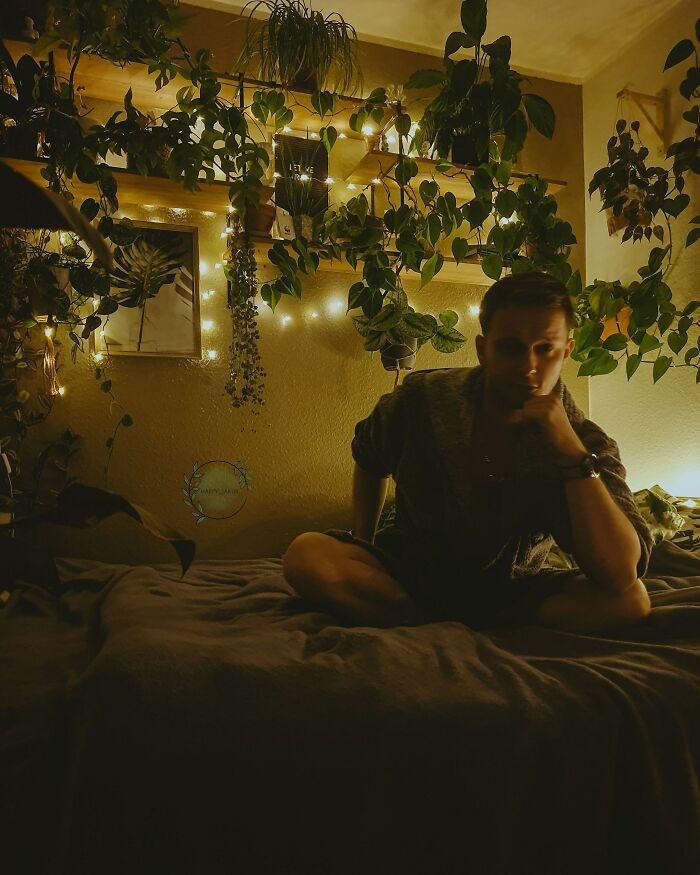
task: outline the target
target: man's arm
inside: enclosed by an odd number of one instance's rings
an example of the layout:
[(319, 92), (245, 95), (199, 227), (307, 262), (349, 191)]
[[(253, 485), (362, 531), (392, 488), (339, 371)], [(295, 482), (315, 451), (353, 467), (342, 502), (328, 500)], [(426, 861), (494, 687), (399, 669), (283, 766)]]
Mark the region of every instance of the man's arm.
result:
[[(586, 576), (613, 592), (620, 592), (635, 585), (637, 580), (637, 566), (641, 556), (641, 548), (638, 534), (630, 521), (611, 496), (603, 480), (599, 478), (583, 478), (565, 480), (565, 491), (570, 520), (574, 555), (580, 567)], [(582, 457), (580, 452), (573, 465)]]
[(355, 462), (353, 477), (353, 525), (352, 532), (357, 537), (370, 542), (374, 541), (375, 533), (388, 491), (389, 477), (381, 478), (363, 469)]

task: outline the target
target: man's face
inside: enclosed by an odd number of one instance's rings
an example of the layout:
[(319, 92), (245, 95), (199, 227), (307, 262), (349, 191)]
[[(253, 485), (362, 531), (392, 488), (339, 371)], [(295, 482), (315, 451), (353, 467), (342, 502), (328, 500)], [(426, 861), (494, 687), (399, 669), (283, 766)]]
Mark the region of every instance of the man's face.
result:
[(517, 410), (532, 396), (550, 394), (558, 381), (563, 363), (573, 350), (574, 340), (569, 338), (565, 314), (561, 308), (528, 308), (511, 306), (496, 310), (486, 338), (480, 335), (475, 339), (478, 358), (485, 371), (487, 392), (498, 405)]

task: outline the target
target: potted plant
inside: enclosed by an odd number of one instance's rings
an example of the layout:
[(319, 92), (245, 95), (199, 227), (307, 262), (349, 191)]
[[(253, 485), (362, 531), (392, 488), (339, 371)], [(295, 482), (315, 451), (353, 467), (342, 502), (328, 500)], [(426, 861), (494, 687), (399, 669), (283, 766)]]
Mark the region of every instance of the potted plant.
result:
[[(482, 44), (487, 15), (486, 0), (465, 0), (461, 5), (462, 31), (452, 32), (446, 39), (443, 70), (417, 70), (404, 85), (406, 89), (440, 88), (439, 92), (425, 109), (413, 140), (414, 146), (422, 155), (426, 142), (430, 151), (457, 164), (477, 165), (500, 153), (503, 159), (512, 161), (522, 148), (530, 125), (548, 138), (553, 136), (555, 119), (552, 107), (545, 99), (535, 94), (521, 92), (522, 75), (510, 69), (511, 41), (509, 36), (503, 36), (489, 44)], [(453, 61), (451, 57), (461, 48), (474, 49), (475, 58)]]
[[(312, 9), (305, 0), (255, 0), (246, 4), (242, 11), (247, 13), (245, 42), (234, 66), (236, 71), (245, 70), (255, 58), (258, 77), (265, 81), (280, 83), (285, 86), (314, 91), (325, 88), (351, 95), (360, 88), (362, 79), (357, 57), (357, 33), (338, 13), (323, 14)], [(262, 21), (253, 17), (260, 10), (268, 12), (268, 18)]]
[[(38, 102), (50, 100), (52, 90), (46, 77), (37, 63), (30, 55), (23, 55), (15, 64), (5, 46), (0, 39), (0, 154), (5, 156), (30, 160), (36, 159), (39, 151), (39, 131), (41, 127), (40, 120), (45, 111), (37, 106)], [(38, 101), (34, 94), (35, 84), (38, 88)]]

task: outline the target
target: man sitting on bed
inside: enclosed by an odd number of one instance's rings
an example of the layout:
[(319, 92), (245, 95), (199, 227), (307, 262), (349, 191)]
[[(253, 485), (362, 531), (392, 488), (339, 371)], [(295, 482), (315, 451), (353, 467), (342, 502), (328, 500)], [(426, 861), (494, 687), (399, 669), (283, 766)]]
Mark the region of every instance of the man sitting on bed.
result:
[[(628, 488), (616, 443), (582, 413), (559, 376), (575, 342), (568, 337), (575, 320), (566, 286), (546, 274), (535, 272), (502, 278), (487, 291), (480, 310), (481, 335), (475, 338), (479, 367), (415, 370), (394, 391), (381, 397), (370, 415), (354, 427), (353, 531), (307, 532), (295, 538), (284, 555), (284, 576), (300, 595), (348, 623), (380, 626), (413, 625), (435, 620), (458, 620), (476, 629), (531, 624), (582, 632), (600, 632), (646, 618), (651, 606), (642, 578), (646, 572), (653, 540)], [(576, 559), (580, 572), (542, 568), (553, 541)], [(396, 483), (396, 521), (375, 535), (391, 475)]]

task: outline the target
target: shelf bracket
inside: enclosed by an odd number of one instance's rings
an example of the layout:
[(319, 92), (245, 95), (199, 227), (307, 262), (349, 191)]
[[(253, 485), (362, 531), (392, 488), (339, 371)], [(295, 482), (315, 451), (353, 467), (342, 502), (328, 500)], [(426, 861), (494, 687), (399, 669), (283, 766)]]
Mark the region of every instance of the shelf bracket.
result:
[[(667, 119), (667, 111), (668, 105), (666, 88), (655, 95), (650, 95), (633, 91), (624, 87), (616, 96), (633, 103), (641, 112), (653, 131), (659, 155), (665, 155), (666, 149)], [(652, 110), (656, 114), (654, 119), (651, 114)]]

